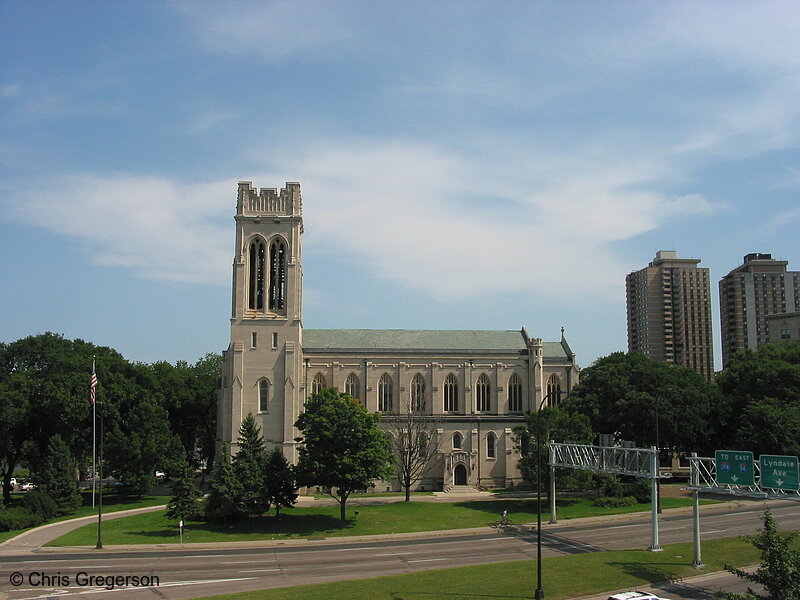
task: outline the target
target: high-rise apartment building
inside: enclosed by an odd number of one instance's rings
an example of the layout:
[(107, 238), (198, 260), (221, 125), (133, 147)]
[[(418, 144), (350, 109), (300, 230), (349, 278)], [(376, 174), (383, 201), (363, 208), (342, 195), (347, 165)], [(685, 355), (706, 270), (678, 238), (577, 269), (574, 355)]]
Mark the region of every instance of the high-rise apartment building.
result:
[(800, 272), (787, 271), (788, 261), (774, 260), (771, 254), (751, 253), (744, 257), (743, 264), (737, 267), (719, 281), (723, 367), (738, 349), (755, 348), (761, 344), (781, 338), (781, 327), (769, 327), (767, 316), (783, 313), (791, 313), (800, 310)]
[(630, 273), (626, 278), (628, 330), (628, 349), (645, 355), (654, 360), (676, 364), (694, 369), (711, 381), (714, 375), (710, 282), (709, 269), (698, 267), (700, 259), (678, 259), (676, 251), (659, 251), (648, 267)]

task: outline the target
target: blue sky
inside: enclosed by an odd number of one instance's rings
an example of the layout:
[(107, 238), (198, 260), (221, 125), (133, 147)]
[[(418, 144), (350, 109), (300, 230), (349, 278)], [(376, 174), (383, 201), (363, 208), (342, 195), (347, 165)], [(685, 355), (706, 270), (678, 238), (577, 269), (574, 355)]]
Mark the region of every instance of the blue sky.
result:
[[(716, 282), (751, 252), (770, 252), (800, 270), (797, 236), (800, 222), (800, 6), (795, 2), (133, 2), (1, 2), (0, 15), (0, 340), (9, 341), (48, 330), (114, 347), (132, 360), (191, 360), (228, 346), (236, 182), (243, 179), (265, 188), (299, 180), (304, 198), (305, 328), (516, 329), (525, 325), (533, 335), (557, 341), (562, 325), (581, 365), (626, 346), (624, 277), (665, 249), (701, 259)], [(719, 365), (719, 321), (715, 321), (716, 359)]]

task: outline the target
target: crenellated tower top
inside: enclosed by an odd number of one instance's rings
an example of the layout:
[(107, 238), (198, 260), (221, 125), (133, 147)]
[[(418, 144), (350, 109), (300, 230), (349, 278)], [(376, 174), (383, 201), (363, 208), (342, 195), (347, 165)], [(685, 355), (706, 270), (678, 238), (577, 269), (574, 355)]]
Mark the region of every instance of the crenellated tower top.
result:
[(264, 188), (258, 189), (253, 187), (252, 182), (244, 181), (238, 183), (237, 216), (302, 216), (302, 202), (299, 182), (287, 182), (278, 194), (277, 188)]

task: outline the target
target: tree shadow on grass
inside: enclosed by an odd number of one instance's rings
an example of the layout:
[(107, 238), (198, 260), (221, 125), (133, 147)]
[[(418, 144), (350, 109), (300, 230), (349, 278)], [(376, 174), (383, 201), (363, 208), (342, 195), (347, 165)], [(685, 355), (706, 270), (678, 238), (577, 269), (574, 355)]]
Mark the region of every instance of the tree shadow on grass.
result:
[(440, 598), (446, 598), (450, 596), (459, 598), (492, 599), (501, 599), (505, 600), (520, 599), (533, 599), (535, 595), (515, 595), (511, 596), (507, 594), (498, 595), (494, 594), (467, 594), (463, 592), (455, 592), (449, 593), (438, 590), (434, 593), (430, 592), (410, 592), (406, 591), (400, 592), (392, 592), (390, 597), (394, 600), (415, 600), (421, 598), (425, 599)]
[(651, 583), (659, 583), (669, 581), (676, 581), (680, 579), (675, 576), (672, 571), (668, 570), (666, 566), (685, 566), (685, 563), (679, 562), (646, 563), (629, 561), (617, 561), (608, 563), (609, 567), (614, 567), (629, 575)]
[[(226, 523), (195, 521), (188, 522), (185, 531), (189, 533), (199, 533), (216, 534), (222, 536), (229, 536), (246, 537), (251, 535), (260, 537), (272, 535), (306, 537), (311, 536), (324, 536), (327, 532), (334, 533), (343, 531), (339, 527), (339, 519), (325, 515), (295, 515), (283, 513), (279, 520), (270, 515)], [(131, 531), (125, 534), (130, 536), (155, 537), (175, 537), (177, 533), (177, 527), (170, 529)], [(354, 526), (354, 520), (348, 520), (345, 529)]]
[[(497, 521), (497, 516), (501, 514), (506, 509), (514, 521), (520, 521), (519, 515), (531, 515), (530, 520), (534, 520), (537, 513), (537, 500), (533, 499), (514, 499), (511, 498), (507, 499), (470, 501), (455, 502), (454, 506), (486, 513), (488, 521), (487, 525), (492, 522)], [(579, 499), (571, 498), (559, 498), (557, 502), (557, 508), (562, 509), (571, 506), (579, 502)], [(542, 515), (550, 515), (549, 504), (543, 497), (542, 502)]]

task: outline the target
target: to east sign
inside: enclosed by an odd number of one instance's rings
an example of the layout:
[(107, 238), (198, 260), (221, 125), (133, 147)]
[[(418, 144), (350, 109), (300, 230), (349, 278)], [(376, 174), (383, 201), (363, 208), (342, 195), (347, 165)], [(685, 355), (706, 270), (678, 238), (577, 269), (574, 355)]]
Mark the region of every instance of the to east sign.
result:
[(800, 489), (800, 479), (798, 476), (798, 458), (794, 456), (760, 455), (760, 474), (761, 472), (760, 485), (763, 488), (768, 488), (788, 490), (796, 490)]
[(717, 484), (722, 485), (750, 486), (754, 485), (754, 464), (753, 453), (748, 451), (738, 451), (716, 450), (715, 455), (716, 462)]

